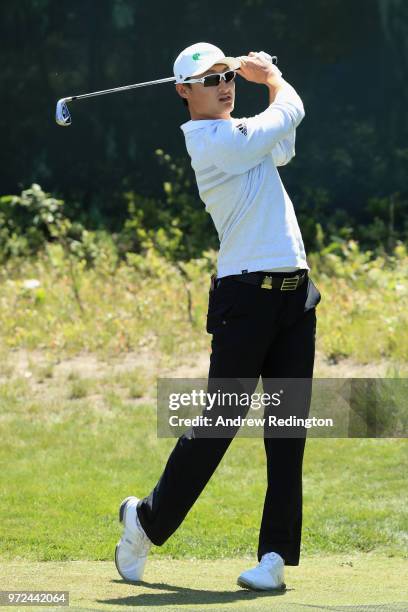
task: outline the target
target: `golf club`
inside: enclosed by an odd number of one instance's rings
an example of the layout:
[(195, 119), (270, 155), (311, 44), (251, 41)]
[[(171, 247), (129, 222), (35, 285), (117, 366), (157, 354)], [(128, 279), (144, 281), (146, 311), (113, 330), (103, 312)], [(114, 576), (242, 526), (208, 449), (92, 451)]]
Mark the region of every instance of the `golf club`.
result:
[[(95, 92), (62, 98), (57, 102), (56, 111), (56, 121), (59, 126), (69, 126), (73, 123), (71, 117), (67, 103), (77, 100), (113, 93), (127, 91), (136, 88), (163, 83), (176, 81), (176, 77), (170, 77), (161, 79), (124, 86)], [(262, 51), (258, 53), (272, 63), (277, 64), (277, 56), (271, 56), (265, 52)]]
[(71, 125), (72, 121), (70, 113), (67, 104), (67, 102), (113, 93), (125, 91), (140, 87), (162, 83), (176, 81), (176, 77), (171, 77), (167, 78), (161, 79), (135, 84), (109, 89), (80, 95), (67, 97), (58, 100), (56, 110), (56, 121), (58, 125), (65, 126)]

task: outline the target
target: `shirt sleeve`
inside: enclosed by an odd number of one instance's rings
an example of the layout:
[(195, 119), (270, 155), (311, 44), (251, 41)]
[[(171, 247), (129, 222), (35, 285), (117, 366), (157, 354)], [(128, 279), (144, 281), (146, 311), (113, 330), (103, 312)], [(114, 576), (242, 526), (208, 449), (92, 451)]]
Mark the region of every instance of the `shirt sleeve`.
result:
[(284, 80), (284, 85), (278, 92), (273, 103), (263, 112), (250, 118), (246, 118), (236, 121), (225, 120), (216, 123), (206, 135), (206, 145), (211, 149), (211, 156), (214, 164), (224, 171), (233, 174), (241, 174), (258, 165), (269, 153), (280, 162), (287, 159), (294, 146), (294, 140), (293, 136), (296, 128), (300, 123), (305, 115), (303, 104), (301, 99), (293, 87)]
[(271, 153), (273, 161), (275, 166), (282, 166), (288, 164), (295, 155), (295, 142), (296, 132), (294, 129), (291, 134), (287, 137), (278, 142), (272, 149)]

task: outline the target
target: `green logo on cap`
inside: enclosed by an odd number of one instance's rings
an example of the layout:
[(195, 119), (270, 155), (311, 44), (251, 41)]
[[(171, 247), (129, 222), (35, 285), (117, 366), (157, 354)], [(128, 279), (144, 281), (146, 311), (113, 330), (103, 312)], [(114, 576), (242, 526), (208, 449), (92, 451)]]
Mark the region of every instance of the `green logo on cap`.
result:
[(194, 61), (198, 61), (200, 58), (200, 53), (198, 52), (194, 54), (193, 54), (192, 58)]

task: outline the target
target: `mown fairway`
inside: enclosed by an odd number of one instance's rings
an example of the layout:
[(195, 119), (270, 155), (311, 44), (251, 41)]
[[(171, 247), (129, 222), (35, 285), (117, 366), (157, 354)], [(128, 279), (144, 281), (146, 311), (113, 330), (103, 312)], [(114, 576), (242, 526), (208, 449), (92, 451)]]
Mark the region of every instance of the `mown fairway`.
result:
[(0, 571), (1, 584), (10, 590), (22, 588), (64, 590), (70, 591), (70, 610), (101, 610), (128, 611), (133, 610), (202, 610), (214, 612), (221, 610), (235, 611), (275, 610), (281, 612), (320, 612), (324, 610), (351, 612), (388, 612), (407, 611), (408, 599), (406, 595), (407, 571), (407, 561), (373, 554), (356, 554), (345, 555), (326, 555), (306, 556), (299, 567), (286, 569), (287, 592), (281, 595), (250, 592), (235, 585), (236, 578), (245, 568), (250, 567), (251, 561), (242, 557), (225, 560), (152, 560), (146, 568), (143, 583), (133, 584), (122, 582), (111, 562), (81, 561), (40, 563), (16, 561), (2, 564)]

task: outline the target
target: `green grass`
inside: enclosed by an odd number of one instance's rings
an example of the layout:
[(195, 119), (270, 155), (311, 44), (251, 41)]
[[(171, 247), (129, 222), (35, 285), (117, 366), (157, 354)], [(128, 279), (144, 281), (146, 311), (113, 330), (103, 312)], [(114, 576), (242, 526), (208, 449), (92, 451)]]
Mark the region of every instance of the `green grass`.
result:
[[(67, 390), (56, 380), (54, 392), (42, 384), (35, 388), (23, 377), (0, 385), (0, 481), (2, 500), (0, 515), (1, 558), (45, 561), (77, 559), (109, 560), (120, 532), (117, 520), (117, 509), (122, 498), (130, 494), (142, 496), (148, 493), (160, 475), (175, 439), (156, 439), (155, 404), (147, 399), (131, 399), (123, 379), (114, 376), (102, 385), (95, 379), (91, 396), (83, 398), (67, 397)], [(408, 446), (404, 439), (308, 439), (305, 453), (303, 549), (307, 554), (375, 551), (398, 556), (406, 555), (408, 541), (406, 472), (408, 463)], [(218, 469), (181, 527), (165, 545), (154, 549), (153, 555), (183, 558), (215, 558), (253, 555), (256, 548), (265, 487), (266, 467), (262, 440), (237, 438), (232, 444)]]
[(29, 589), (69, 590), (70, 610), (150, 610), (195, 610), (204, 611), (237, 610), (241, 611), (270, 610), (297, 612), (320, 612), (324, 610), (356, 610), (394, 612), (407, 610), (407, 561), (370, 554), (354, 554), (350, 555), (328, 555), (304, 558), (299, 567), (287, 567), (285, 571), (286, 593), (278, 595), (243, 590), (236, 585), (236, 578), (244, 570), (253, 566), (253, 561), (243, 558), (205, 561), (197, 560), (148, 559), (143, 582), (136, 584), (124, 583), (116, 572), (113, 562), (90, 562), (84, 561), (39, 563), (23, 561), (5, 562), (0, 567), (0, 582), (9, 590)]

